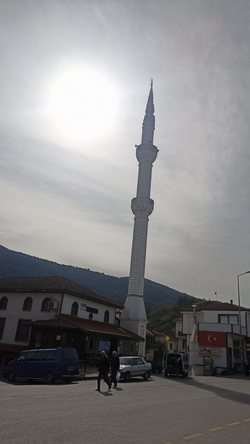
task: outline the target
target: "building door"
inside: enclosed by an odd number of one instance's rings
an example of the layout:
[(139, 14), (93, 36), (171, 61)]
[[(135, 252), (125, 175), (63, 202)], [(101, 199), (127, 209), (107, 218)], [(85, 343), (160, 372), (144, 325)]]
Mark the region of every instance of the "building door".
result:
[(115, 351), (117, 351), (118, 344), (118, 340), (117, 338), (113, 338), (111, 339), (110, 348), (110, 353), (109, 351), (110, 357), (112, 356), (112, 352)]

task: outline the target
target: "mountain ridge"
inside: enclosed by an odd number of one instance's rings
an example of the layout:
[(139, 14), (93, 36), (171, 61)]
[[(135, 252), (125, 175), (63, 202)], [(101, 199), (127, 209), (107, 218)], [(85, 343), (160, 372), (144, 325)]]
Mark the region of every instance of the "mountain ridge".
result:
[[(109, 298), (119, 304), (124, 304), (126, 298), (128, 287), (128, 277), (116, 277), (99, 272), (71, 265), (60, 264), (56, 262), (8, 249), (0, 244), (0, 279), (18, 276), (22, 277), (37, 276), (51, 276), (60, 275), (79, 284), (86, 288), (99, 294)], [(145, 305), (147, 311), (169, 304), (175, 303), (180, 296), (193, 297), (166, 286), (147, 279), (145, 279), (144, 294)]]

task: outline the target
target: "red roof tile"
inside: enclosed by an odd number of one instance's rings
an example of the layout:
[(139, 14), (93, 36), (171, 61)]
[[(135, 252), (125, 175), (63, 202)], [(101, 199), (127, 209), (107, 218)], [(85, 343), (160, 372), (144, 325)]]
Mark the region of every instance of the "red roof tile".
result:
[(129, 331), (118, 326), (113, 324), (89, 320), (69, 315), (62, 314), (62, 315), (56, 317), (56, 318), (45, 321), (46, 320), (39, 320), (27, 323), (27, 325), (36, 326), (53, 327), (57, 328), (61, 327), (69, 329), (82, 329), (89, 333), (97, 333), (104, 334), (126, 338), (131, 339), (138, 341), (144, 341), (143, 338)]
[(98, 302), (110, 306), (120, 309), (124, 306), (115, 303), (111, 300), (92, 291), (83, 287), (80, 285), (61, 276), (44, 276), (42, 277), (14, 277), (12, 278), (0, 279), (0, 292), (28, 292), (59, 293), (57, 292), (71, 294), (85, 299)]
[[(233, 304), (225, 302), (226, 303), (219, 302), (219, 303), (211, 305), (199, 306), (196, 307), (196, 311), (211, 311), (209, 310), (218, 311), (238, 311), (239, 309), (238, 305)], [(190, 308), (184, 309), (183, 308), (182, 312), (188, 312), (193, 311), (193, 308), (191, 306)], [(250, 309), (248, 308), (240, 307), (240, 310), (243, 311), (250, 311)]]

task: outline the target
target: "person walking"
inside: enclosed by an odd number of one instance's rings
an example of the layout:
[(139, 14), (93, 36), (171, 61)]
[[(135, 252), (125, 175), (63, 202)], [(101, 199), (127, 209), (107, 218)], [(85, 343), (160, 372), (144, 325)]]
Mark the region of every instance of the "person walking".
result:
[(105, 351), (102, 351), (101, 353), (101, 357), (98, 369), (98, 378), (97, 383), (98, 383), (96, 391), (100, 392), (100, 383), (102, 376), (108, 387), (109, 391), (110, 390), (112, 385), (108, 375), (109, 373), (110, 364), (109, 361), (108, 357), (106, 355)]
[(244, 372), (246, 377), (249, 377), (249, 362), (247, 359), (244, 364)]
[(114, 387), (117, 387), (117, 373), (119, 372), (120, 368), (120, 361), (116, 351), (114, 351), (112, 352), (111, 367), (111, 382), (115, 383), (114, 384)]

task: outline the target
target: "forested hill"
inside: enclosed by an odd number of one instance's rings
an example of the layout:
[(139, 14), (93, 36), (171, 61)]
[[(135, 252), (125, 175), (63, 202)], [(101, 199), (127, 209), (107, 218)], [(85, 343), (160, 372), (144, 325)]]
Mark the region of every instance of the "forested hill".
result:
[[(0, 245), (0, 279), (16, 276), (48, 276), (61, 275), (101, 295), (108, 297), (117, 303), (124, 304), (128, 288), (128, 277), (117, 277), (106, 275), (100, 272), (95, 272), (90, 270), (69, 265), (64, 265), (10, 250)], [(149, 280), (145, 279), (145, 288), (144, 292), (146, 311), (162, 306), (175, 303), (180, 296), (189, 296), (168, 287)]]
[(148, 325), (153, 329), (159, 332), (172, 332), (174, 335), (175, 329), (175, 324), (174, 319), (179, 318), (181, 314), (181, 310), (185, 308), (191, 307), (194, 303), (198, 305), (200, 303), (205, 304), (204, 300), (200, 300), (196, 298), (183, 295), (184, 296), (180, 296), (176, 302), (170, 305), (161, 306), (156, 309), (151, 310), (148, 314)]

